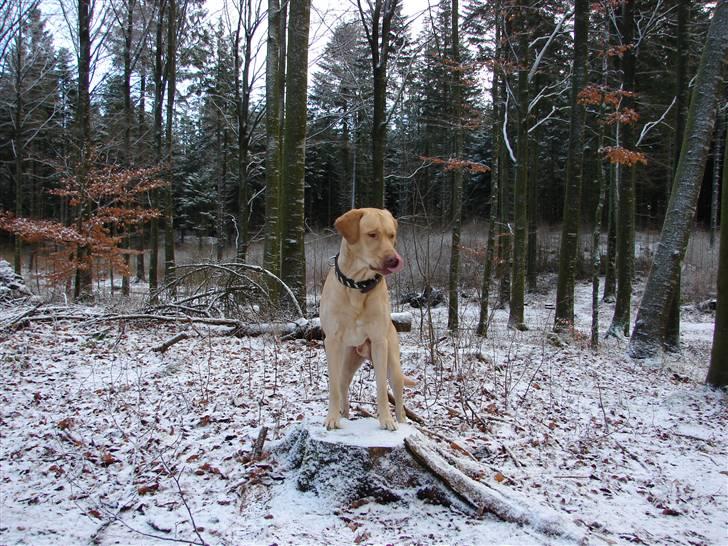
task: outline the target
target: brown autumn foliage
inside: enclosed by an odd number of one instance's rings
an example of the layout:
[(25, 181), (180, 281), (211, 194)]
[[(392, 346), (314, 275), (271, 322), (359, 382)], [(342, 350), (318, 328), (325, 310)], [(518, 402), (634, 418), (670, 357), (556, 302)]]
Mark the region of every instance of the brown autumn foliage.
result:
[(613, 164), (619, 164), (631, 167), (639, 163), (646, 165), (647, 161), (645, 154), (626, 149), (620, 146), (608, 146), (600, 149), (600, 152)]
[[(28, 244), (43, 245), (52, 265), (49, 274), (50, 279), (57, 282), (68, 278), (78, 269), (94, 271), (96, 265), (106, 268), (110, 267), (123, 274), (128, 274), (128, 268), (124, 260), (124, 255), (136, 252), (121, 246), (124, 237), (141, 224), (160, 216), (159, 210), (142, 206), (142, 197), (152, 190), (163, 187), (166, 183), (157, 177), (159, 169), (153, 168), (126, 169), (122, 170), (112, 166), (102, 166), (90, 170), (83, 179), (73, 176), (63, 178), (59, 188), (48, 192), (66, 201), (75, 218), (67, 225), (57, 221), (18, 217), (9, 212), (0, 212), (0, 229), (18, 236)], [(86, 258), (78, 259), (78, 248), (87, 248)]]
[(467, 160), (450, 158), (446, 159), (437, 158), (433, 157), (421, 156), (420, 159), (428, 162), (434, 165), (442, 165), (445, 172), (449, 172), (457, 170), (461, 170), (466, 171), (472, 174), (481, 174), (489, 172), (492, 169), (488, 166), (477, 162)]

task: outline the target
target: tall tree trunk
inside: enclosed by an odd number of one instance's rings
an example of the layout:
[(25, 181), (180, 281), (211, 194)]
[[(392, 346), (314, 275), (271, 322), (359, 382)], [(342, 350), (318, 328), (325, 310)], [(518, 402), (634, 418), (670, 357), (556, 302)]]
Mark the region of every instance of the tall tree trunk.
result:
[[(251, 85), (250, 81), (253, 45), (253, 35), (259, 23), (257, 10), (254, 14), (251, 0), (240, 3), (240, 12), (234, 41), (235, 45), (234, 59), (235, 69), (235, 92), (236, 114), (238, 126), (238, 230), (237, 259), (242, 262), (246, 260), (249, 244), (249, 233), (252, 204), (249, 203), (249, 188), (247, 172), (251, 128), (249, 122)], [(241, 34), (244, 34), (242, 60), (240, 50), (241, 40)]]
[(394, 17), (399, 0), (375, 0), (374, 4), (368, 2), (370, 9), (370, 20), (367, 22), (361, 0), (357, 0), (360, 17), (364, 26), (371, 54), (373, 81), (372, 155), (372, 194), (371, 206), (382, 208), (385, 204), (384, 170), (387, 134), (386, 104), (387, 68), (390, 51), (390, 38), (391, 24)]
[(575, 0), (575, 10), (574, 55), (570, 102), (571, 112), (568, 156), (566, 170), (565, 198), (561, 239), (555, 317), (555, 330), (567, 329), (574, 326), (574, 296), (578, 246), (582, 185), (583, 137), (586, 107), (578, 100), (579, 94), (587, 82), (588, 52), (589, 0)]
[[(685, 114), (687, 106), (688, 83), (687, 78), (688, 46), (688, 34), (687, 30), (691, 0), (677, 0), (677, 31), (675, 69), (675, 93), (676, 99), (675, 122), (675, 152), (672, 173), (674, 179), (679, 161), (684, 134), (685, 124)], [(668, 318), (664, 334), (663, 344), (668, 350), (675, 351), (679, 350), (680, 332), (681, 284), (681, 275), (679, 271), (677, 281), (671, 299)], [(669, 185), (667, 186), (668, 196), (671, 189)]]
[[(281, 176), (282, 172), (281, 119), (283, 112), (281, 102), (284, 92), (283, 68), (285, 64), (285, 49), (282, 45), (282, 35), (285, 28), (285, 8), (281, 8), (279, 0), (268, 0), (268, 25), (266, 63), (266, 117), (265, 190), (264, 267), (275, 275), (281, 276)], [(278, 283), (269, 283), (268, 287), (272, 301), (278, 301), (279, 288)]]
[[(162, 137), (163, 104), (166, 81), (163, 64), (164, 48), (164, 22), (167, 0), (157, 0), (156, 4), (157, 12), (154, 78), (155, 91), (154, 98), (154, 137), (155, 159), (157, 166), (161, 164), (163, 158)], [(158, 288), (159, 240), (159, 220), (155, 218), (151, 220), (150, 229), (149, 291), (154, 299)], [(152, 190), (152, 207), (160, 210), (160, 196), (161, 190)]]
[[(460, 269), (460, 244), (462, 224), (463, 172), (460, 168), (453, 171), (451, 252), (449, 274), (449, 290), (448, 329), (456, 331), (459, 325), (458, 308)], [(458, 0), (452, 0), (451, 13), (452, 64), (451, 71), (454, 134), (453, 149), (453, 158), (457, 160), (461, 159), (463, 154), (462, 97), (462, 86), (460, 72), (459, 34), (459, 17)]]
[(174, 104), (176, 89), (176, 66), (178, 19), (177, 0), (168, 0), (167, 25), (167, 95), (165, 141), (166, 145), (165, 156), (165, 165), (168, 175), (168, 186), (165, 192), (165, 204), (164, 208), (165, 226), (165, 283), (170, 284), (174, 279), (175, 258), (174, 237), (174, 192), (175, 188), (174, 179), (174, 137), (173, 133), (174, 117)]
[[(718, 297), (710, 365), (706, 380), (708, 384), (717, 387), (723, 387), (728, 385), (728, 169), (724, 164), (722, 182), (720, 236), (720, 242), (718, 276), (717, 283)], [(725, 138), (724, 157), (728, 158), (728, 138)]]
[(521, 6), (519, 15), (520, 27), (519, 46), (520, 64), (518, 72), (518, 115), (516, 176), (513, 194), (514, 204), (514, 229), (510, 312), (508, 322), (509, 327), (519, 329), (525, 329), (524, 314), (525, 284), (527, 241), (528, 220), (527, 211), (528, 159), (529, 98), (528, 85), (529, 64), (528, 59), (528, 14), (529, 2), (525, 6)]
[[(127, 168), (133, 166), (133, 157), (131, 143), (133, 120), (131, 89), (132, 55), (133, 20), (134, 8), (136, 4), (134, 0), (126, 0), (126, 16), (123, 31), (124, 42), (123, 51), (123, 81), (122, 88), (124, 104), (124, 134), (123, 147), (124, 161)], [(126, 269), (122, 276), (122, 295), (128, 296), (130, 292), (129, 276), (130, 254), (125, 252), (123, 257)], [(128, 249), (130, 245), (128, 230), (124, 227), (122, 237), (122, 246)]]
[(500, 1), (496, 1), (495, 10), (495, 27), (493, 80), (491, 89), (493, 109), (493, 139), (490, 198), (490, 205), (487, 244), (482, 276), (479, 320), (476, 331), (478, 335), (487, 336), (489, 324), (489, 303), (491, 279), (496, 243), (496, 225), (498, 213), (499, 178), (501, 150), (502, 143), (500, 129), (502, 122), (502, 106), (500, 102), (500, 54), (501, 26)]
[[(144, 137), (146, 133), (145, 108), (146, 86), (146, 71), (142, 63), (140, 78), (140, 84), (137, 131), (138, 146), (143, 146)], [(139, 224), (138, 231), (136, 238), (136, 278), (141, 281), (146, 279), (144, 254), (145, 246), (145, 224)], [(142, 161), (144, 161), (144, 156), (139, 156)], [(137, 154), (139, 153), (139, 149), (137, 149)], [(142, 199), (146, 198), (142, 195)]]
[[(23, 75), (25, 71), (24, 62), (24, 52), (23, 35), (24, 25), (20, 22), (16, 36), (15, 104), (15, 118), (14, 122), (15, 136), (14, 148), (15, 158), (15, 214), (17, 218), (23, 216), (23, 179), (25, 148), (23, 129), (25, 113), (24, 108), (24, 80)], [(14, 237), (14, 269), (17, 274), (22, 274), (22, 239), (17, 233)]]
[(288, 45), (286, 79), (286, 90), (283, 157), (284, 171), (282, 187), (282, 203), (287, 204), (282, 218), (282, 279), (293, 291), (302, 309), (305, 309), (306, 287), (306, 269), (304, 239), (305, 232), (304, 215), (304, 189), (307, 113), (308, 44), (311, 0), (301, 0), (290, 4), (290, 19), (288, 33)]
[[(217, 195), (216, 212), (216, 245), (217, 261), (222, 262), (224, 253), (225, 241), (224, 214), (225, 192), (225, 162), (223, 161), (218, 164), (216, 190)], [(223, 120), (221, 120), (221, 114), (218, 108), (215, 115), (216, 127), (216, 157), (220, 158), (224, 156), (223, 147)]]
[(689, 109), (682, 149), (659, 245), (655, 254), (629, 346), (629, 354), (635, 358), (646, 358), (656, 354), (663, 339), (669, 299), (677, 281), (680, 265), (685, 253), (695, 212), (716, 118), (716, 107), (720, 94), (721, 73), (728, 49), (728, 0), (720, 0), (715, 9), (703, 50)]
[(540, 133), (537, 128), (537, 133), (533, 138), (529, 138), (527, 142), (529, 147), (528, 154), (529, 167), (528, 168), (528, 181), (527, 188), (528, 202), (527, 206), (528, 212), (528, 228), (527, 243), (526, 272), (526, 284), (528, 292), (536, 292), (538, 288), (538, 224), (539, 220), (538, 207), (538, 155), (537, 151)]
[[(617, 164), (617, 187), (618, 209), (617, 238), (617, 291), (615, 307), (612, 321), (608, 331), (609, 335), (629, 335), (632, 285), (634, 269), (635, 213), (635, 195), (636, 167), (631, 167), (628, 173)], [(628, 46), (633, 46), (634, 26), (634, 0), (626, 0), (623, 5), (620, 24), (623, 43)], [(635, 57), (634, 48), (630, 47), (623, 55), (623, 90), (629, 93), (634, 92), (635, 78)], [(634, 130), (630, 123), (621, 126), (622, 136), (622, 146), (631, 150), (634, 146)], [(627, 95), (623, 100), (623, 107), (632, 108), (635, 100)]]
[[(85, 188), (91, 153), (91, 130), (90, 117), (91, 113), (90, 94), (91, 47), (90, 26), (91, 11), (90, 0), (78, 0), (78, 93), (78, 107), (77, 112), (78, 118), (80, 150), (79, 162), (77, 168), (77, 177), (80, 187)], [(93, 298), (92, 287), (92, 259), (89, 246), (79, 245), (77, 253), (79, 265), (76, 272), (74, 292), (74, 298), (82, 300), (88, 300)], [(89, 214), (88, 203), (81, 202), (77, 220), (80, 233)]]

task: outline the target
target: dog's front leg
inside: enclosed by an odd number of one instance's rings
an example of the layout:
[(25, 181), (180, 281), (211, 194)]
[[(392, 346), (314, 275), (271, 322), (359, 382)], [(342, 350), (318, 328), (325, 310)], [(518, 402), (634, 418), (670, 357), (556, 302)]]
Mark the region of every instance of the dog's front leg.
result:
[(378, 416), (381, 428), (393, 431), (398, 429), (397, 424), (393, 418), (390, 410), (387, 392), (388, 387), (387, 383), (388, 369), (387, 363), (388, 359), (389, 344), (386, 340), (371, 343), (372, 357), (372, 361), (375, 372), (377, 397), (377, 404)]
[(341, 428), (340, 422), (342, 402), (341, 384), (342, 370), (345, 358), (343, 343), (331, 337), (327, 337), (324, 341), (328, 368), (329, 392), (329, 398), (328, 413), (324, 425), (329, 430)]

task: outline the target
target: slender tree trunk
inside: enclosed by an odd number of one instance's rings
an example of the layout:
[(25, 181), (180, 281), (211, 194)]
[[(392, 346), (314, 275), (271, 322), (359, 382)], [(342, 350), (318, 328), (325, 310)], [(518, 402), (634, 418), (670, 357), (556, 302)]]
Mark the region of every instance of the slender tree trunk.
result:
[(579, 94), (587, 82), (588, 52), (589, 0), (575, 0), (575, 41), (570, 103), (571, 113), (568, 155), (566, 170), (566, 185), (560, 251), (555, 317), (555, 331), (573, 327), (574, 317), (574, 295), (578, 247), (582, 185), (583, 138), (586, 107), (577, 99)]
[[(249, 197), (247, 170), (249, 152), (250, 130), (248, 118), (250, 114), (249, 109), (251, 88), (249, 83), (252, 58), (253, 40), (253, 32), (257, 22), (253, 22), (252, 1), (246, 1), (245, 7), (241, 6), (235, 38), (235, 51), (234, 55), (235, 71), (236, 114), (238, 125), (238, 206), (239, 210), (238, 223), (239, 236), (237, 247), (237, 259), (242, 262), (246, 260), (249, 244), (249, 229), (252, 205), (248, 203)], [(240, 51), (240, 41), (241, 31), (245, 35), (242, 58)], [(243, 22), (243, 10), (245, 10), (245, 26)]]
[[(629, 335), (632, 285), (634, 269), (635, 205), (635, 191), (636, 167), (631, 167), (627, 173), (618, 164), (617, 169), (622, 172), (617, 177), (618, 211), (617, 236), (617, 291), (615, 307), (612, 321), (608, 331), (609, 335)], [(634, 31), (634, 0), (626, 0), (622, 6), (621, 29), (623, 43), (632, 46)], [(634, 51), (631, 46), (623, 55), (623, 91), (633, 92), (635, 83), (635, 56)], [(630, 150), (634, 147), (634, 130), (630, 123), (621, 126), (622, 134), (622, 146)], [(635, 100), (627, 95), (623, 100), (623, 107), (632, 108)]]
[(602, 300), (608, 303), (614, 302), (616, 298), (616, 232), (617, 218), (616, 195), (616, 179), (614, 166), (609, 171), (609, 177), (607, 193), (607, 203), (608, 207), (607, 214), (608, 219), (607, 232), (607, 246), (605, 276), (605, 282)]
[[(155, 89), (154, 102), (154, 138), (155, 158), (157, 165), (161, 164), (163, 157), (162, 140), (162, 126), (164, 93), (166, 81), (163, 67), (164, 37), (163, 32), (166, 7), (166, 0), (157, 0), (157, 13), (154, 80)], [(158, 288), (159, 238), (159, 220), (155, 218), (151, 220), (150, 230), (149, 291), (154, 299)], [(152, 190), (152, 207), (160, 210), (160, 190)]]
[(286, 72), (286, 92), (283, 153), (284, 171), (281, 202), (287, 204), (282, 219), (282, 279), (294, 292), (302, 309), (305, 309), (306, 287), (306, 269), (304, 239), (305, 232), (304, 215), (304, 188), (307, 112), (308, 36), (309, 38), (310, 0), (300, 0), (291, 4), (288, 34), (288, 64)]
[[(268, 26), (266, 64), (266, 112), (265, 193), (265, 216), (264, 267), (279, 277), (281, 273), (281, 221), (280, 217), (282, 150), (281, 145), (281, 118), (282, 114), (281, 99), (284, 93), (284, 84), (282, 68), (285, 64), (285, 50), (282, 46), (282, 30), (285, 26), (285, 14), (278, 0), (268, 0)], [(278, 283), (270, 283), (268, 287), (272, 301), (277, 301), (279, 292)]]
[[(708, 384), (717, 387), (725, 387), (728, 383), (728, 169), (724, 165), (722, 183), (723, 189), (721, 199), (720, 242), (718, 275), (717, 284), (718, 296), (710, 365), (706, 380)], [(725, 138), (724, 157), (728, 157), (728, 138)]]
[[(25, 148), (23, 129), (25, 113), (24, 108), (24, 86), (23, 75), (25, 71), (24, 63), (23, 24), (19, 24), (16, 38), (15, 103), (15, 118), (14, 122), (15, 136), (14, 148), (15, 158), (15, 217), (23, 217), (23, 179)], [(17, 274), (22, 274), (22, 239), (17, 233), (14, 237), (14, 269)]]
[[(452, 214), (452, 231), (449, 276), (448, 330), (457, 330), (459, 324), (458, 309), (459, 286), (460, 274), (460, 244), (462, 224), (463, 172), (460, 168), (453, 171)], [(459, 15), (458, 0), (452, 0), (451, 11), (452, 69), (451, 77), (452, 87), (453, 121), (454, 127), (453, 156), (456, 160), (462, 158), (463, 153), (462, 100), (462, 92), (460, 70), (459, 35)]]
[[(125, 165), (129, 168), (133, 165), (131, 138), (133, 123), (132, 101), (131, 94), (132, 48), (133, 26), (133, 17), (135, 4), (135, 0), (126, 0), (126, 18), (123, 30), (124, 43), (123, 52), (123, 62), (124, 66), (122, 90), (124, 97), (124, 132), (123, 149)], [(130, 291), (129, 276), (130, 255), (126, 252), (123, 257), (126, 269), (122, 275), (122, 295), (129, 296)], [(121, 246), (126, 249), (130, 248), (129, 234), (127, 229), (123, 227), (122, 241)]]
[(165, 192), (165, 204), (164, 208), (165, 226), (165, 283), (170, 284), (174, 279), (175, 258), (174, 237), (174, 193), (175, 189), (174, 178), (174, 137), (173, 133), (174, 119), (174, 105), (176, 89), (176, 64), (178, 20), (177, 0), (168, 0), (167, 25), (167, 92), (165, 140), (166, 144), (165, 161), (168, 174), (168, 186)]
[(528, 152), (528, 159), (529, 163), (528, 172), (528, 187), (527, 191), (528, 199), (528, 234), (527, 239), (526, 280), (527, 291), (532, 293), (537, 291), (538, 287), (538, 224), (539, 220), (538, 207), (538, 180), (539, 174), (537, 166), (538, 164), (538, 145), (540, 132), (537, 128), (537, 133), (533, 138), (529, 138), (527, 142), (529, 147)]
[(375, 0), (373, 5), (368, 2), (371, 12), (371, 19), (367, 22), (361, 1), (357, 0), (359, 13), (365, 28), (371, 54), (373, 81), (372, 155), (372, 195), (371, 206), (382, 208), (385, 204), (384, 170), (387, 135), (386, 102), (387, 74), (387, 68), (390, 51), (390, 38), (391, 24), (396, 11), (399, 0)]
[(728, 0), (720, 0), (715, 9), (703, 50), (689, 109), (682, 149), (659, 245), (656, 252), (638, 313), (629, 348), (629, 354), (635, 358), (646, 358), (656, 354), (664, 337), (665, 322), (671, 294), (677, 281), (680, 265), (685, 253), (696, 208), (716, 118), (716, 109), (720, 93), (721, 74), (728, 50)]
[[(216, 213), (216, 247), (217, 261), (222, 262), (224, 253), (225, 241), (224, 216), (225, 188), (225, 162), (223, 161), (217, 165), (217, 179), (216, 190), (217, 194)], [(218, 109), (215, 116), (216, 124), (216, 157), (219, 158), (224, 155), (223, 148), (223, 131), (220, 110)]]
[(509, 327), (519, 329), (526, 329), (524, 317), (525, 282), (528, 222), (527, 209), (528, 160), (528, 142), (529, 116), (528, 109), (529, 103), (528, 80), (528, 35), (527, 4), (519, 13), (520, 25), (519, 47), (520, 63), (518, 74), (518, 119), (516, 176), (513, 195), (515, 205), (514, 210), (514, 220), (515, 224), (513, 246), (512, 277), (510, 307), (510, 311), (508, 323)]
[[(80, 188), (85, 188), (91, 153), (90, 92), (91, 47), (90, 28), (90, 0), (78, 0), (78, 43), (79, 47), (78, 68), (78, 107), (77, 111), (80, 137), (80, 155), (76, 173)], [(86, 300), (93, 299), (92, 272), (92, 259), (89, 246), (79, 245), (77, 253), (79, 265), (76, 272), (74, 295), (75, 299)], [(79, 232), (82, 232), (89, 213), (88, 208), (88, 203), (82, 202), (80, 206), (77, 220)]]
[(498, 214), (499, 177), (501, 152), (501, 134), (499, 130), (502, 124), (502, 107), (500, 97), (500, 57), (501, 23), (500, 1), (497, 1), (495, 7), (495, 29), (494, 52), (493, 79), (491, 91), (493, 108), (493, 139), (490, 198), (490, 206), (488, 228), (488, 235), (481, 287), (480, 312), (476, 333), (481, 336), (487, 336), (489, 324), (489, 302), (492, 271), (496, 247), (496, 226)]
[[(145, 110), (146, 84), (146, 72), (142, 63), (140, 78), (139, 106), (138, 111), (138, 145), (143, 147), (144, 138), (146, 133)], [(136, 278), (141, 281), (146, 279), (144, 254), (145, 246), (145, 224), (139, 224), (136, 240), (137, 247), (136, 248)], [(140, 155), (141, 161), (145, 159)], [(137, 154), (139, 153), (139, 149), (137, 149)], [(142, 199), (147, 197), (143, 195)]]

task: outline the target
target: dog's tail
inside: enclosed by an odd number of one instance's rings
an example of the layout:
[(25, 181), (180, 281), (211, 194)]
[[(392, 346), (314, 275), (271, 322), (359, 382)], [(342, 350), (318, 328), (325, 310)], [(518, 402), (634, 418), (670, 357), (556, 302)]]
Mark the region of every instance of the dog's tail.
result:
[(404, 386), (409, 387), (413, 387), (417, 385), (418, 383), (417, 381), (403, 374), (403, 378)]

